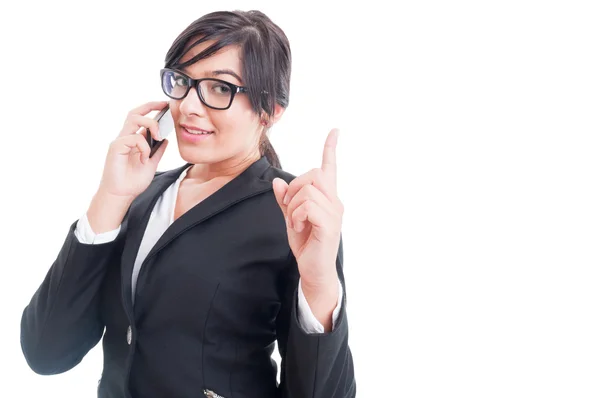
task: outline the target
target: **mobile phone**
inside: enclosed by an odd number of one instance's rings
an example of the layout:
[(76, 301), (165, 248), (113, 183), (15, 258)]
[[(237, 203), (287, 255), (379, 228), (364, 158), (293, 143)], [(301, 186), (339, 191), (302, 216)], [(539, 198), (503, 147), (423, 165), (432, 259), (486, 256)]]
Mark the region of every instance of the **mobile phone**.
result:
[[(154, 120), (158, 121), (159, 131), (163, 139), (167, 137), (171, 133), (174, 128), (174, 123), (168, 104), (154, 116)], [(162, 145), (164, 141), (158, 141), (154, 139), (151, 135), (150, 131), (147, 127), (146, 132), (146, 138), (149, 145), (151, 149), (149, 157), (152, 157), (158, 148)]]

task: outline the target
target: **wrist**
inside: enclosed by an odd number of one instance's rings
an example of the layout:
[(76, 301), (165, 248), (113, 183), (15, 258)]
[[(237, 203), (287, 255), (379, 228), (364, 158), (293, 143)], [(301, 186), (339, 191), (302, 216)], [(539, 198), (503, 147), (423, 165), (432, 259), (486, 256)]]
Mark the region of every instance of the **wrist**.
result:
[(336, 276), (336, 278), (326, 283), (313, 284), (305, 282), (302, 278), (300, 280), (302, 292), (314, 316), (324, 328), (326, 332), (332, 331), (332, 319), (333, 313), (338, 303), (339, 293), (339, 283)]
[(330, 275), (317, 281), (312, 281), (306, 278), (301, 277), (301, 283), (303, 292), (308, 298), (308, 296), (316, 298), (325, 298), (333, 296), (337, 297), (338, 287), (338, 280), (337, 275)]
[(101, 187), (99, 187), (94, 195), (94, 199), (98, 198), (104, 201), (111, 202), (111, 203), (127, 205), (131, 204), (136, 197), (129, 195), (118, 195), (108, 192)]
[(116, 229), (121, 223), (134, 198), (114, 195), (98, 190), (94, 196), (86, 213), (90, 227), (95, 234), (104, 233)]

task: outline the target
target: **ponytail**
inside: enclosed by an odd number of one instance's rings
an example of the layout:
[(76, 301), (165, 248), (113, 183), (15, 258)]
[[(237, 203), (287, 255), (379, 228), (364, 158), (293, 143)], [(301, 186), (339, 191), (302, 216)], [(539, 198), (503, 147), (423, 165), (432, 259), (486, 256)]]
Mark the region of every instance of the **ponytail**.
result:
[(261, 156), (265, 156), (270, 164), (274, 167), (281, 169), (281, 164), (279, 158), (268, 137), (265, 132), (263, 134), (263, 138), (261, 141), (260, 150)]

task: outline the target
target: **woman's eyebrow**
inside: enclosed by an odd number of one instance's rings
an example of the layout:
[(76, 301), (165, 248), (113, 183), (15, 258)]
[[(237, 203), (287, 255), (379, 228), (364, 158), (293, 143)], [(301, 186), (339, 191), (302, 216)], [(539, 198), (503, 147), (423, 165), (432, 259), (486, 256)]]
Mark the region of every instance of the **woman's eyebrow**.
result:
[(233, 71), (229, 69), (221, 69), (219, 70), (215, 70), (212, 72), (213, 76), (217, 76), (219, 75), (226, 74), (230, 75), (234, 77), (241, 83), (242, 83), (242, 80), (240, 76)]

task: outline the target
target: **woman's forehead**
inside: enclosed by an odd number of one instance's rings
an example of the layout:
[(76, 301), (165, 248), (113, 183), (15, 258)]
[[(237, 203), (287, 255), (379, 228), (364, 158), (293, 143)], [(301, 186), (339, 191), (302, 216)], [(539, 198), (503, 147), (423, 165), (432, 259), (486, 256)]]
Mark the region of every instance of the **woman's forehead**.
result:
[[(242, 65), (239, 47), (230, 45), (223, 48), (209, 57), (197, 61), (193, 64), (186, 66), (183, 70), (192, 76), (197, 74), (204, 75), (212, 73), (215, 70), (229, 69), (241, 76), (242, 72)], [(210, 46), (216, 42), (214, 41), (209, 41), (197, 45), (188, 50), (179, 61), (179, 63), (184, 63), (196, 56)]]

